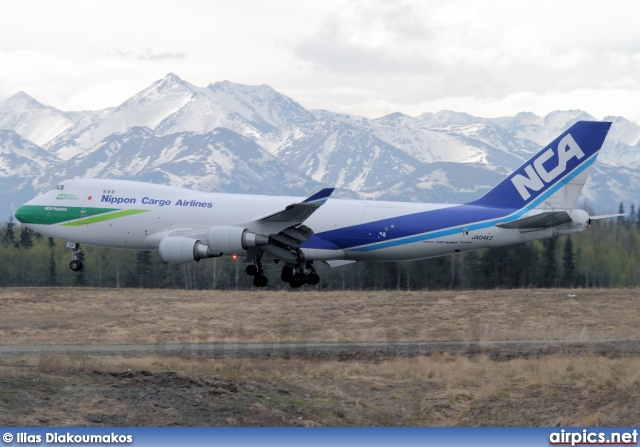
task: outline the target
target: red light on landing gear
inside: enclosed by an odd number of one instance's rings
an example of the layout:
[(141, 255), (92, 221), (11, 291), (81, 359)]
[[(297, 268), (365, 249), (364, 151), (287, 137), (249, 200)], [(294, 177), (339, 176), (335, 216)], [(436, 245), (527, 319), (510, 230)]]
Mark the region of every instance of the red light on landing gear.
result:
[(231, 256), (233, 261), (237, 260), (237, 256), (238, 255), (234, 254)]

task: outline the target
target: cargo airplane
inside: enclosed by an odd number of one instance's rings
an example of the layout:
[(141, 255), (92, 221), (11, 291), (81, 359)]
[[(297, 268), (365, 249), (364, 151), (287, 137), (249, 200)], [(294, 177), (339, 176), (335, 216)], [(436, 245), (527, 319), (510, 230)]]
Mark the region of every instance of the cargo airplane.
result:
[(269, 283), (262, 266), (269, 262), (282, 263), (281, 279), (296, 288), (305, 284), (316, 285), (320, 280), (315, 268), (320, 261), (335, 266), (357, 261), (390, 261), (423, 259), (577, 233), (587, 230), (592, 219), (614, 216), (591, 216), (574, 206), (610, 127), (610, 122), (581, 121), (572, 126), (513, 173), (479, 199), (465, 204), (437, 204), (331, 199), (333, 188), (324, 189), (307, 198), (198, 192), (180, 188), (139, 182), (107, 179), (76, 179), (66, 180), (20, 207), (14, 215), (20, 222), (36, 232), (67, 241), (67, 246), (73, 250), (70, 268), (77, 272), (83, 268), (79, 244), (135, 250), (157, 250), (164, 262), (185, 263), (213, 257), (230, 256), (243, 258), (255, 286), (264, 287)]

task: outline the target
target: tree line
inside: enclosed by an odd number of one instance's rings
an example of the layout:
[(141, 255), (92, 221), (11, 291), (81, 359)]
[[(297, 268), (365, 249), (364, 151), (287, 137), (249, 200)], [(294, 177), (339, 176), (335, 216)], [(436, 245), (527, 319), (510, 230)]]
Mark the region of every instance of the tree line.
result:
[[(551, 287), (615, 287), (640, 285), (640, 212), (632, 205), (628, 216), (594, 221), (590, 229), (580, 234), (426, 260), (385, 263), (357, 263), (331, 269), (321, 263), (315, 263), (322, 282), (312, 288), (321, 290), (340, 289), (364, 290), (371, 289), (391, 289), (402, 290)], [(83, 246), (85, 268), (80, 272), (72, 272), (69, 268), (71, 253), (65, 242), (42, 236), (9, 219), (0, 229), (0, 286), (67, 286), (196, 289), (252, 289), (252, 278), (245, 274), (246, 263), (226, 257), (209, 259), (194, 263), (176, 265), (163, 262), (156, 251), (132, 251)], [(270, 289), (289, 289), (289, 285), (279, 281), (281, 265), (264, 265)], [(622, 203), (618, 211), (625, 213)]]

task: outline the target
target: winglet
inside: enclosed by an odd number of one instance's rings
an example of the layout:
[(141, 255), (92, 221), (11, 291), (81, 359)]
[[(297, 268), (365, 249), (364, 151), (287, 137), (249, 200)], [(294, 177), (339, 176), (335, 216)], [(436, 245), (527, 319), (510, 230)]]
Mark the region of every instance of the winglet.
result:
[(325, 188), (313, 195), (303, 201), (302, 203), (307, 203), (314, 202), (318, 204), (319, 205), (321, 205), (326, 202), (326, 201), (331, 195), (335, 189), (336, 188)]

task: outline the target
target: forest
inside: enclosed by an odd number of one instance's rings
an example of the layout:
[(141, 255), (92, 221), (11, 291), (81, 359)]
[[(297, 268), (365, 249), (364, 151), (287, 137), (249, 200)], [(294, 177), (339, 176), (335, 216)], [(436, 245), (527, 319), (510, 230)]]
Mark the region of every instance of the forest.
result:
[[(301, 289), (334, 290), (372, 290), (467, 289), (555, 287), (626, 287), (640, 285), (640, 211), (632, 205), (626, 216), (593, 221), (590, 229), (580, 234), (432, 259), (389, 263), (356, 263), (332, 269), (321, 263), (316, 263), (321, 282), (316, 286), (305, 286)], [(246, 263), (226, 257), (179, 265), (164, 263), (156, 251), (132, 251), (83, 246), (85, 268), (80, 272), (72, 272), (69, 268), (71, 253), (65, 242), (40, 235), (9, 219), (0, 230), (0, 286), (76, 286), (120, 288), (227, 289), (253, 289), (252, 278), (245, 273)], [(280, 281), (280, 265), (265, 265), (265, 272), (269, 280), (268, 289), (290, 289), (289, 285)], [(626, 213), (621, 203), (618, 212)]]

